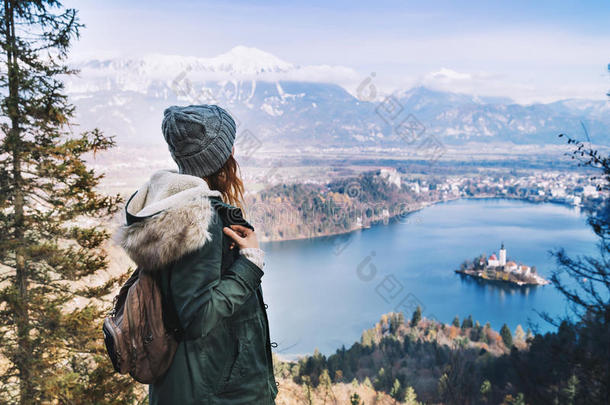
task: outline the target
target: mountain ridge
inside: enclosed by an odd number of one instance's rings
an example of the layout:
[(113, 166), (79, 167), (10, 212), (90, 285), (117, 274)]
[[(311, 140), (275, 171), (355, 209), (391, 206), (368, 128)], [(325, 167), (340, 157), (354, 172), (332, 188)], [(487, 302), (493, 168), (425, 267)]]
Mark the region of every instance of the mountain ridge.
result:
[[(577, 138), (584, 136), (583, 126), (594, 143), (605, 145), (610, 144), (610, 105), (608, 101), (569, 99), (547, 103), (519, 104), (507, 97), (490, 97), (442, 91), (420, 86), (400, 90), (388, 95), (379, 93), (358, 97), (333, 80), (338, 73), (357, 74), (348, 68), (327, 66), (297, 66), (256, 48), (236, 47), (227, 53), (211, 58), (160, 56), (86, 61), (74, 66), (82, 70), (80, 76), (66, 79), (67, 90), (78, 111), (77, 120), (85, 127), (99, 127), (116, 136), (118, 141), (133, 144), (161, 144), (160, 123), (163, 111), (167, 106), (208, 103), (226, 106), (237, 119), (239, 131), (252, 133), (261, 143), (270, 142), (279, 146), (349, 147), (368, 146), (414, 148), (422, 139), (433, 136), (446, 145), (462, 145), (469, 142), (529, 144), (538, 145), (563, 143), (556, 135), (565, 133)], [(307, 77), (315, 70), (319, 76), (315, 76)]]

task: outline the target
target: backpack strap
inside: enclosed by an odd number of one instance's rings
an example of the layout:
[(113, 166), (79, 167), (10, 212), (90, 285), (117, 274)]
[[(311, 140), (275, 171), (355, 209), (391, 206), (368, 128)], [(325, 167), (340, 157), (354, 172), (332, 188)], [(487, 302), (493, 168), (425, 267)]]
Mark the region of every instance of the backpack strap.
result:
[(214, 196), (209, 198), (212, 206), (213, 206), (222, 222), (223, 226), (228, 226), (236, 224), (244, 226), (254, 231), (254, 227), (244, 219), (242, 211), (240, 208), (233, 206), (222, 201), (223, 200), (219, 197)]
[[(174, 301), (171, 286), (171, 279), (173, 271), (172, 267), (166, 272), (168, 273), (167, 280), (167, 294), (161, 294), (162, 298), (162, 304), (163, 312), (162, 310), (163, 320), (166, 330), (170, 331), (177, 342), (184, 340), (184, 330), (181, 325)], [(156, 280), (159, 286), (162, 286), (163, 277), (160, 271), (156, 275)], [(162, 293), (163, 289), (161, 289)]]

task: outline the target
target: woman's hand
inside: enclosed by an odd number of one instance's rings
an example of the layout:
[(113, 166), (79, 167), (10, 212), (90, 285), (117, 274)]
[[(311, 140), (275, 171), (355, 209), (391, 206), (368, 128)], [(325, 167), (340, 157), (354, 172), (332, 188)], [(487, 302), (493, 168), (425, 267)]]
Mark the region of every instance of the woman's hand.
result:
[[(259, 248), (259, 244), (255, 232), (249, 228), (239, 225), (232, 225), (229, 227), (224, 227), (223, 232), (234, 240), (234, 243), (238, 245), (240, 249), (249, 248)], [(230, 247), (233, 248), (234, 244)]]

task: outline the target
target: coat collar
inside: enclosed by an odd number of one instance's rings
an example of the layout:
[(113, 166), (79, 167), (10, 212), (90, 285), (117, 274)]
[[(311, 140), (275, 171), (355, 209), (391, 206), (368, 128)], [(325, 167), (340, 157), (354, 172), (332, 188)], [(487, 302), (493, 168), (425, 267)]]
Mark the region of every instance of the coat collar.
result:
[(210, 189), (205, 181), (199, 177), (183, 174), (170, 170), (164, 170), (154, 173), (150, 179), (130, 197), (125, 207), (125, 221), (115, 234), (115, 239), (125, 250), (133, 261), (140, 267), (146, 270), (158, 269), (201, 247), (212, 239), (208, 229), (213, 217), (214, 211), (210, 202), (210, 197), (220, 197), (220, 192)]

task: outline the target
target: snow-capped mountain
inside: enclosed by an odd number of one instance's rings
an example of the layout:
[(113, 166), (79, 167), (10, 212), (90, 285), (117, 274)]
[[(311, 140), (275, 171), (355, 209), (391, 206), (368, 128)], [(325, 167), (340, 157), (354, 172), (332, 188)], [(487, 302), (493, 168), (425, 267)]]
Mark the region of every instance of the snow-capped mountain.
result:
[(236, 119), (240, 133), (249, 132), (261, 142), (276, 146), (406, 146), (405, 141), (426, 134), (433, 134), (444, 143), (455, 144), (472, 141), (543, 144), (561, 142), (556, 135), (560, 133), (567, 133), (577, 137), (582, 135), (582, 120), (594, 143), (610, 144), (610, 103), (606, 101), (580, 100), (566, 100), (548, 104), (519, 105), (506, 98), (490, 98), (436, 91), (423, 87), (417, 87), (368, 101), (347, 91), (340, 83), (360, 81), (360, 76), (352, 69), (339, 66), (299, 66), (257, 49), (240, 46), (213, 58), (155, 55), (138, 58), (83, 61), (76, 66), (81, 70), (79, 77), (71, 77), (66, 83), (68, 91), (77, 108), (79, 120), (84, 127), (98, 126), (107, 133), (117, 135), (118, 142), (136, 144), (163, 144), (160, 127), (163, 110), (170, 105), (214, 103), (229, 109)]
[(169, 83), (184, 76), (194, 82), (247, 80), (270, 81), (282, 80), (316, 82), (323, 81), (340, 82), (341, 77), (346, 80), (356, 80), (361, 77), (352, 69), (340, 66), (316, 65), (301, 66), (289, 63), (271, 54), (255, 48), (238, 46), (225, 53), (211, 58), (172, 55), (152, 54), (137, 58), (118, 58), (102, 60), (88, 60), (75, 63), (80, 72), (79, 78), (69, 78), (66, 83), (68, 91), (72, 93), (112, 90), (122, 91), (127, 90), (145, 93), (158, 82)]

